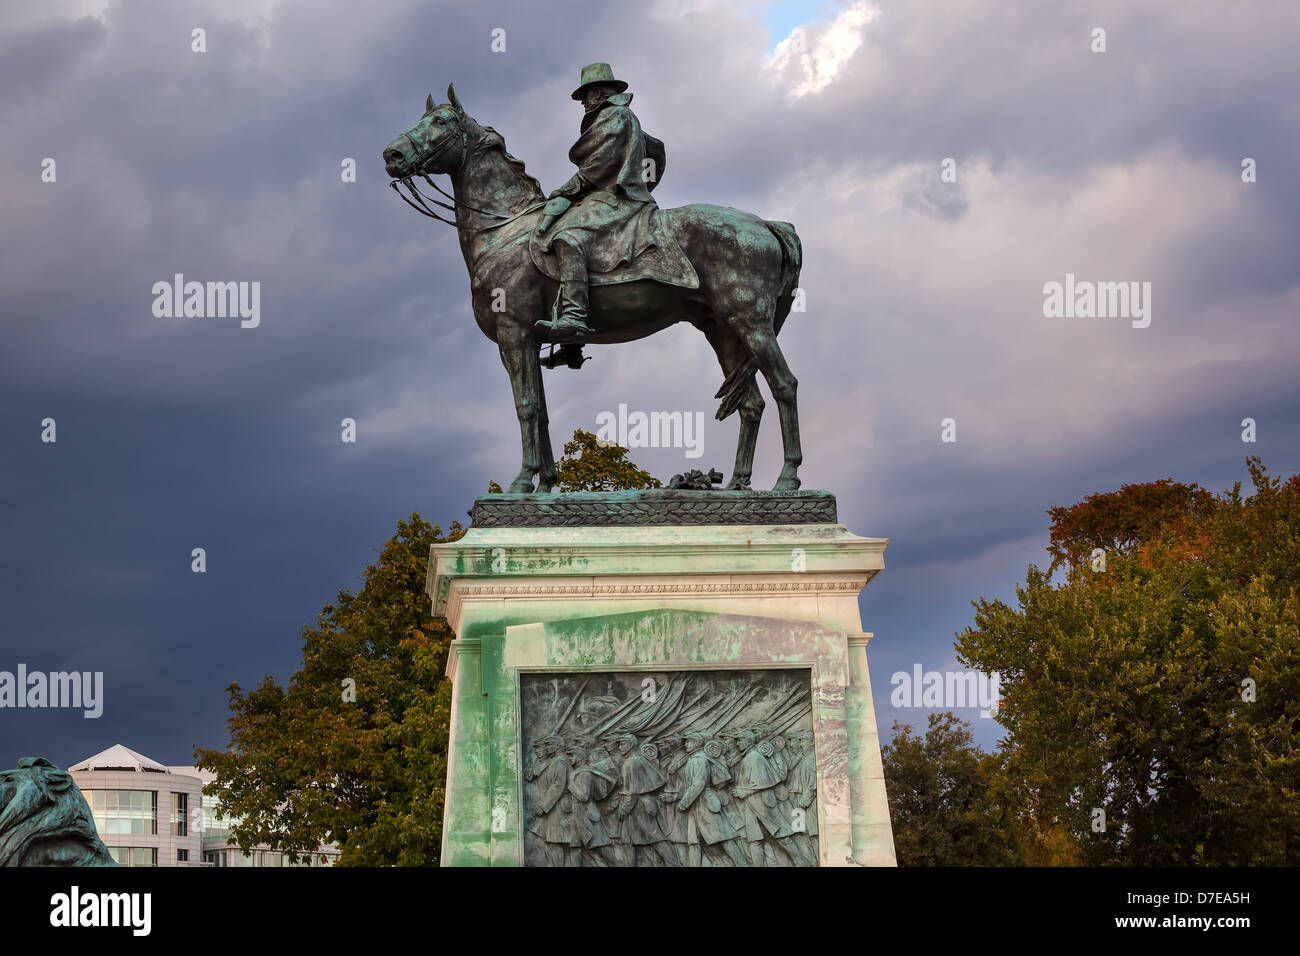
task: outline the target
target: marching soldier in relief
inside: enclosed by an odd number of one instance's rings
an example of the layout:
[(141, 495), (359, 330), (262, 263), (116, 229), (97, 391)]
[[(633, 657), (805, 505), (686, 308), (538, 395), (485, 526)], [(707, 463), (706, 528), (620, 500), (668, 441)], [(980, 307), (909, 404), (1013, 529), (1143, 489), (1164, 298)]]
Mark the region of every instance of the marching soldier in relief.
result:
[(666, 839), (658, 813), (658, 793), (667, 781), (657, 762), (657, 750), (652, 743), (640, 744), (634, 735), (626, 734), (620, 738), (619, 751), (623, 761), (621, 777), (619, 814), (625, 864), (633, 866), (654, 865), (652, 853), (666, 866), (682, 866), (672, 845)]
[(594, 765), (588, 761), (585, 749), (577, 742), (568, 747), (566, 755), (570, 766), (568, 791), (573, 803), (571, 837), (571, 845), (575, 851), (568, 865), (599, 866), (618, 866), (620, 861), (611, 844), (606, 823), (598, 805), (615, 787), (618, 781), (609, 768)]
[(815, 755), (813, 745), (813, 735), (811, 731), (801, 731), (791, 734), (790, 741), (794, 764), (790, 774), (788, 785), (797, 810), (802, 812), (805, 833), (811, 838), (815, 838), (819, 835), (816, 796), (817, 798), (817, 781)]
[(739, 835), (725, 816), (718, 790), (732, 779), (730, 773), (721, 760), (722, 744), (699, 731), (692, 731), (683, 736), (683, 746), (688, 758), (682, 770), (682, 790), (677, 796), (676, 811), (685, 818), (687, 826), (688, 859), (690, 866), (700, 866), (704, 857), (712, 866), (749, 866), (748, 861), (739, 846)]
[(547, 741), (548, 748), (553, 755), (545, 768), (538, 776), (538, 802), (534, 812), (540, 820), (540, 827), (530, 829), (545, 841), (548, 865), (555, 867), (565, 866), (573, 854), (572, 831), (572, 800), (568, 792), (569, 764), (561, 741), (553, 739)]

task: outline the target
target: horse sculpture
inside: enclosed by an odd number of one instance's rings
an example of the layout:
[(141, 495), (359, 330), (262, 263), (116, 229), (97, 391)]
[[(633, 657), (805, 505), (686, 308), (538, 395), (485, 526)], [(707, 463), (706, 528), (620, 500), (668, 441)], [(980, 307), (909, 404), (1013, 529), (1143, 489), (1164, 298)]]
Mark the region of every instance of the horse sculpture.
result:
[(118, 866), (100, 838), (90, 808), (71, 776), (44, 758), (25, 757), (19, 760), (17, 768), (0, 772), (0, 867), (23, 866)]
[[(557, 481), (539, 353), (545, 345), (571, 344), (575, 339), (537, 326), (557, 296), (558, 284), (535, 267), (527, 244), (542, 215), (545, 198), (539, 184), (506, 149), (502, 137), (467, 114), (450, 85), (447, 104), (435, 104), (429, 95), (422, 118), (382, 152), (392, 187), (420, 212), (456, 227), (470, 277), (473, 313), (482, 332), (496, 343), (511, 382), (522, 439), (522, 465), (508, 491), (521, 493), (550, 492)], [(791, 224), (764, 220), (748, 212), (707, 204), (692, 204), (659, 212), (699, 277), (699, 288), (687, 289), (646, 280), (591, 286), (588, 324), (595, 333), (582, 336), (582, 343), (609, 344), (641, 339), (683, 320), (701, 330), (716, 353), (725, 380), (715, 396), (722, 400), (716, 416), (720, 421), (738, 410), (740, 425), (735, 467), (727, 489), (749, 489), (763, 402), (755, 378), (761, 371), (778, 406), (785, 462), (773, 490), (791, 491), (799, 488), (798, 468), (802, 462), (796, 396), (797, 383), (777, 342), (777, 335), (791, 309), (802, 263), (801, 244)], [(412, 180), (420, 176), (452, 202), (447, 204), (420, 193)], [(449, 174), (453, 189), (448, 195), (428, 177), (432, 174)], [(438, 215), (428, 201), (454, 213), (453, 221)]]

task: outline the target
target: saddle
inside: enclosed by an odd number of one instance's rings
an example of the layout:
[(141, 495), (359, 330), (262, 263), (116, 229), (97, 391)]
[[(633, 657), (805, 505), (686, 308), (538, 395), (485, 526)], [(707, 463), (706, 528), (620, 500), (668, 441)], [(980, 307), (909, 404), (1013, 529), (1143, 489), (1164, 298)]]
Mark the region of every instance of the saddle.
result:
[[(691, 289), (699, 289), (699, 278), (694, 268), (667, 227), (661, 211), (655, 203), (644, 203), (634, 215), (615, 227), (616, 231), (629, 233), (624, 247), (635, 250), (630, 257), (622, 259), (607, 271), (598, 271), (589, 260), (588, 284), (593, 287), (648, 279), (668, 285)], [(551, 279), (559, 281), (561, 277), (553, 249), (544, 249), (550, 234), (549, 230), (543, 235), (531, 234), (528, 242), (530, 255), (537, 269)], [(601, 202), (601, 196), (589, 195), (583, 202)], [(566, 221), (562, 218), (556, 228), (563, 229)]]

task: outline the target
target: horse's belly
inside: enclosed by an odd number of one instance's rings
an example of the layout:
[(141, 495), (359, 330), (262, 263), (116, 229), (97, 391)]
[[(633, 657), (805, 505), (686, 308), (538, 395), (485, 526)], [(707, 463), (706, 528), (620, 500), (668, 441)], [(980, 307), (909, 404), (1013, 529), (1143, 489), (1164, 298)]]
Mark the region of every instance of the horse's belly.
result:
[(588, 324), (597, 329), (596, 334), (583, 336), (582, 341), (593, 344), (613, 344), (637, 340), (647, 337), (681, 320), (674, 316), (641, 323), (630, 324), (621, 328), (609, 329), (601, 323)]
[(588, 324), (596, 333), (584, 337), (584, 341), (596, 344), (609, 344), (630, 341), (646, 337), (688, 317), (685, 291), (653, 282), (639, 281), (591, 288)]

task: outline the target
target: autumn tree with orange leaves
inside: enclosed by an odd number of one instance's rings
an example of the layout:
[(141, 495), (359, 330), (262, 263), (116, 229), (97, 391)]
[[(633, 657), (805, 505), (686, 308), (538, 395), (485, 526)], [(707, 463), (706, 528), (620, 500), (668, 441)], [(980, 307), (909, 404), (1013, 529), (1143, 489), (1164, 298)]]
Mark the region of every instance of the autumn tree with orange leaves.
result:
[[(1129, 865), (1298, 865), (1300, 856), (1300, 479), (1281, 483), (1253, 457), (1246, 462), (1255, 493), (1243, 497), (1240, 482), (1222, 496), (1165, 480), (1091, 496), (1073, 507), (1052, 509), (1051, 570), (1031, 566), (1013, 607), (1001, 601), (976, 601), (975, 623), (956, 642), (962, 664), (1002, 676), (998, 719), (1006, 728), (993, 787), (1003, 805), (1017, 806), (1023, 855), (1029, 860)], [(1064, 580), (1052, 580), (1056, 568), (1064, 567)]]

